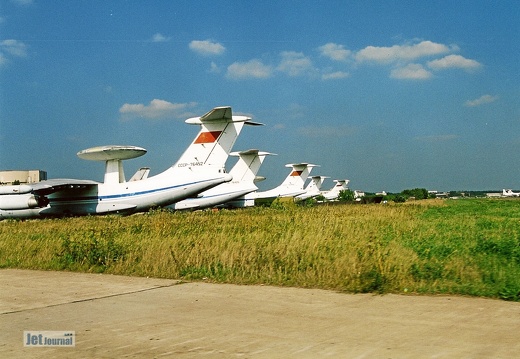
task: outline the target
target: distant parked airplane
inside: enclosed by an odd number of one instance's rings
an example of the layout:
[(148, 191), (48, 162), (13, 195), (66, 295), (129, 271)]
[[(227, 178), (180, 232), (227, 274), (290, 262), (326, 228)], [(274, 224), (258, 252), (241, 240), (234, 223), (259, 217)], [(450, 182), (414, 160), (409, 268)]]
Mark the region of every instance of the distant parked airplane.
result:
[[(239, 157), (238, 161), (229, 173), (233, 177), (232, 181), (219, 185), (201, 193), (196, 198), (188, 198), (172, 205), (169, 207), (177, 210), (184, 209), (199, 209), (213, 207), (220, 205), (225, 205), (231, 201), (240, 201), (242, 197), (259, 189), (254, 183), (259, 169), (265, 157), (271, 153), (259, 151), (259, 150), (252, 149), (246, 151), (230, 153), (230, 155)], [(240, 206), (235, 203), (234, 207)]]
[(147, 210), (157, 206), (166, 206), (197, 194), (218, 185), (232, 180), (232, 176), (225, 171), (224, 166), (231, 149), (244, 124), (258, 125), (245, 116), (233, 116), (231, 107), (217, 107), (204, 115), (188, 119), (185, 123), (199, 125), (201, 129), (195, 139), (176, 163), (165, 171), (152, 177), (148, 177), (149, 169), (145, 168), (141, 169), (126, 183), (124, 175), (122, 161), (144, 155), (147, 150), (133, 146), (108, 146), (94, 147), (78, 152), (78, 156), (83, 159), (105, 161), (104, 183), (87, 180), (63, 179), (54, 179), (31, 184), (0, 187), (0, 218), (25, 218), (47, 216), (81, 215), (115, 213), (130, 213)]
[(513, 192), (512, 189), (503, 189), (502, 196), (507, 197), (518, 197), (520, 196), (520, 192)]
[(334, 182), (336, 182), (335, 186), (328, 191), (322, 192), (322, 195), (328, 200), (333, 200), (337, 199), (339, 195), (342, 190), (347, 190), (348, 188), (348, 183), (351, 182), (347, 179), (345, 180), (334, 180)]
[(312, 176), (311, 180), (305, 189), (305, 193), (299, 195), (294, 198), (297, 200), (302, 200), (310, 198), (315, 197), (321, 194), (321, 192), (320, 191), (324, 180), (330, 177), (324, 176)]
[(317, 165), (306, 163), (300, 163), (298, 164), (287, 164), (286, 167), (292, 168), (292, 170), (283, 182), (278, 186), (270, 190), (259, 192), (252, 194), (251, 198), (265, 200), (273, 200), (282, 197), (294, 197), (305, 193), (304, 184), (312, 168), (316, 167)]

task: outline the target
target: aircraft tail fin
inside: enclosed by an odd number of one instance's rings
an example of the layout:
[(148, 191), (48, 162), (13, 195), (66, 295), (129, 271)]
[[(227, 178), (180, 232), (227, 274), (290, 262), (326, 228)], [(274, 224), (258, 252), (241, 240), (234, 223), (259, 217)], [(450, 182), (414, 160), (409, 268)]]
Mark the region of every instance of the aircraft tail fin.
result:
[(305, 192), (295, 197), (296, 200), (302, 200), (313, 197), (317, 196), (320, 194), (320, 190), (322, 186), (323, 181), (327, 178), (329, 177), (325, 176), (312, 176), (311, 180), (304, 190)]
[(305, 188), (307, 192), (316, 190), (318, 191), (320, 190), (325, 179), (330, 177), (324, 176), (313, 176), (310, 181), (306, 188)]
[(245, 124), (252, 125), (263, 125), (252, 121), (250, 117), (232, 115), (232, 111), (231, 107), (217, 107), (202, 116), (188, 119), (185, 122), (189, 124), (199, 125), (201, 129), (193, 141), (173, 167), (176, 170), (188, 169), (192, 171), (202, 169), (214, 168), (219, 171), (223, 169), (231, 149)]
[(520, 192), (513, 192), (513, 190), (511, 189), (503, 189), (502, 196), (509, 197), (518, 197), (520, 196)]
[(336, 182), (335, 186), (330, 190), (324, 193), (323, 194), (325, 198), (331, 200), (336, 199), (339, 195), (340, 191), (349, 189), (348, 188), (348, 183), (351, 181), (347, 179), (343, 180), (334, 180), (334, 182)]
[(230, 153), (230, 155), (239, 157), (238, 161), (229, 173), (233, 176), (233, 182), (250, 181), (252, 184), (255, 180), (257, 174), (262, 163), (267, 155), (275, 155), (268, 152), (261, 151), (254, 149), (250, 150)]
[(141, 167), (131, 178), (128, 182), (139, 181), (147, 178), (150, 172), (150, 168), (146, 167)]
[(312, 168), (317, 167), (317, 165), (306, 163), (300, 163), (298, 164), (287, 164), (286, 167), (292, 167), (292, 170), (286, 178), (282, 183), (281, 186), (285, 186), (296, 187), (302, 189), (306, 180), (311, 172)]
[(293, 169), (281, 184), (273, 189), (256, 193), (255, 198), (256, 200), (269, 199), (279, 197), (293, 197), (305, 193), (304, 184), (310, 172), (316, 165), (305, 163), (301, 163), (297, 164), (289, 164), (285, 166)]

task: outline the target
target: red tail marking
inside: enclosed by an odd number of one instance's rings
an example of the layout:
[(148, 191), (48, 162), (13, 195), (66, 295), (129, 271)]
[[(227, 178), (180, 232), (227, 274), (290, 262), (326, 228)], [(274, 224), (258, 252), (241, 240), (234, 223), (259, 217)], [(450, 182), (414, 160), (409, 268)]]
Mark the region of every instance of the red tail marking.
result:
[(198, 136), (194, 142), (194, 144), (211, 143), (215, 142), (218, 138), (222, 132), (223, 131), (213, 131), (209, 132), (203, 132)]
[(301, 176), (301, 175), (303, 171), (293, 171), (291, 174), (291, 176)]

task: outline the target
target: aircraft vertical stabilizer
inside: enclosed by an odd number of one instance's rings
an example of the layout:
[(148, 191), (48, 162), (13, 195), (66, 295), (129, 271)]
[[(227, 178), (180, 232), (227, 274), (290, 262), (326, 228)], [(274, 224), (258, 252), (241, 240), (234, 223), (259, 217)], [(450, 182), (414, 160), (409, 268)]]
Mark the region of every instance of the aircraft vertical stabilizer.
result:
[(292, 168), (291, 172), (279, 186), (270, 190), (256, 193), (256, 199), (273, 199), (279, 197), (294, 197), (299, 195), (305, 193), (304, 184), (312, 169), (318, 165), (306, 163), (300, 163), (298, 164), (287, 164), (286, 167)]
[(238, 181), (249, 181), (253, 183), (255, 179), (260, 167), (264, 160), (267, 155), (274, 155), (274, 154), (253, 149), (245, 151), (231, 153), (230, 155), (239, 157), (238, 161), (229, 173), (233, 176), (233, 182)]
[(182, 155), (172, 168), (175, 171), (192, 171), (214, 169), (217, 171), (224, 171), (224, 166), (232, 147), (245, 124), (254, 125), (262, 125), (254, 122), (248, 116), (236, 116), (232, 115), (231, 107), (217, 107), (202, 116), (191, 118), (185, 121), (187, 123), (201, 126), (199, 133), (191, 144)]
[(239, 159), (235, 165), (229, 173), (233, 177), (232, 181), (219, 185), (201, 193), (196, 198), (188, 198), (182, 201), (176, 203), (170, 207), (177, 210), (188, 209), (198, 209), (218, 206), (223, 204), (227, 206), (228, 202), (232, 201), (238, 204), (230, 204), (229, 207), (245, 207), (240, 205), (242, 197), (258, 189), (254, 183), (258, 171), (266, 155), (271, 153), (254, 150), (247, 150), (249, 151), (235, 152), (229, 155), (239, 156)]
[(324, 176), (312, 176), (311, 180), (305, 189), (305, 193), (302, 194), (295, 197), (295, 199), (300, 200), (302, 200), (320, 195), (320, 191), (324, 180), (330, 177)]
[(336, 182), (335, 186), (330, 190), (322, 193), (323, 196), (328, 200), (334, 200), (338, 198), (341, 191), (343, 190), (347, 190), (348, 188), (348, 183), (351, 182), (347, 179), (345, 180), (334, 180), (334, 182)]

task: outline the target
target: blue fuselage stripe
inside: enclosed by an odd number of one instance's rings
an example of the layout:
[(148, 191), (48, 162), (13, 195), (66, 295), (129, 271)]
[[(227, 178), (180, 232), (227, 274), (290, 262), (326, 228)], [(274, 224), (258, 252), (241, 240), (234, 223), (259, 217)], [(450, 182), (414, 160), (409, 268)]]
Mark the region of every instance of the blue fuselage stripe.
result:
[(49, 198), (51, 203), (56, 202), (76, 201), (80, 201), (99, 200), (99, 201), (113, 199), (117, 199), (138, 196), (159, 192), (166, 191), (177, 188), (182, 188), (182, 187), (206, 182), (210, 182), (216, 179), (207, 180), (188, 183), (172, 186), (162, 188), (158, 188), (144, 191), (112, 195), (96, 196), (67, 197)]

